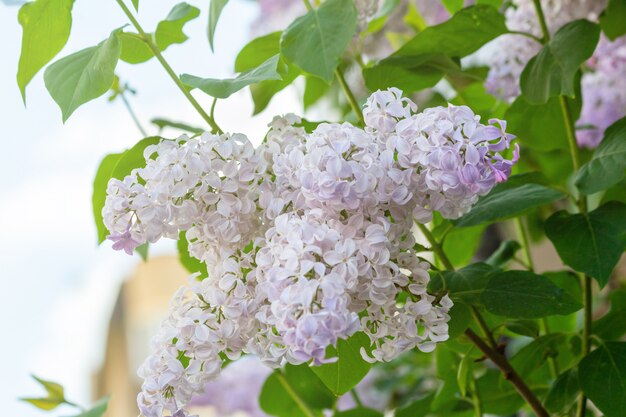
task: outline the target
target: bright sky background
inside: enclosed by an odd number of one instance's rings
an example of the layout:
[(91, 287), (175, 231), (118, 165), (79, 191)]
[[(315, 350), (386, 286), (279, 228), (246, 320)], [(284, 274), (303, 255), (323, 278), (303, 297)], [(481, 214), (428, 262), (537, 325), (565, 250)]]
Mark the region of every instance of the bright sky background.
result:
[[(82, 106), (63, 126), (59, 109), (45, 90), (42, 73), (38, 74), (27, 89), (27, 109), (23, 106), (15, 79), (20, 48), (21, 30), (16, 19), (18, 8), (0, 3), (0, 124), (2, 128), (0, 167), (0, 329), (2, 336), (0, 347), (0, 402), (4, 414), (32, 417), (47, 415), (15, 399), (20, 396), (37, 396), (41, 390), (29, 377), (30, 372), (61, 383), (66, 387), (67, 397), (84, 404), (89, 404), (90, 376), (101, 360), (106, 326), (120, 282), (138, 260), (112, 250), (107, 243), (97, 249), (91, 207), (92, 180), (100, 160), (106, 153), (122, 151), (141, 138), (121, 102), (109, 103), (104, 97)], [(192, 38), (185, 44), (172, 46), (164, 54), (175, 70), (200, 76), (231, 77), (236, 52), (249, 40), (249, 27), (258, 14), (257, 4), (249, 0), (232, 0), (224, 10), (216, 35), (217, 53), (211, 54), (205, 34), (209, 0), (188, 0), (202, 10), (200, 18), (188, 23), (185, 30)], [(131, 101), (144, 126), (157, 133), (147, 122), (153, 117), (163, 117), (202, 126), (202, 121), (155, 60), (133, 67), (120, 62), (116, 72), (139, 92)], [(273, 114), (302, 111), (294, 90), (285, 92), (260, 115), (251, 119), (252, 106), (247, 89), (218, 104), (216, 116), (223, 130), (245, 132), (256, 144), (260, 141)], [(72, 34), (60, 56), (94, 45), (106, 38), (111, 30), (128, 23), (114, 0), (89, 1), (77, 0), (74, 6)], [(152, 30), (177, 2), (164, 0), (142, 0), (138, 19), (146, 29)], [(174, 245), (170, 242), (156, 247), (156, 252), (173, 251)], [(200, 94), (196, 96), (208, 107), (209, 99)], [(62, 409), (57, 414), (71, 414), (74, 410)]]

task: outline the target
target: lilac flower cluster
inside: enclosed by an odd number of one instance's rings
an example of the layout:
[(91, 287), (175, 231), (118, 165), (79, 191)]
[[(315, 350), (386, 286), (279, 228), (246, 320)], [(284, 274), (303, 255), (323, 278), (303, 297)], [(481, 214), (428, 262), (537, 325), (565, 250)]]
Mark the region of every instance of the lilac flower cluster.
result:
[[(595, 148), (602, 140), (604, 129), (626, 114), (626, 37), (619, 38), (612, 42), (603, 35), (593, 55), (588, 61), (582, 79), (583, 108), (577, 124), (577, 139), (580, 146)], [(493, 53), (489, 60), (490, 69), (485, 85), (488, 91), (499, 98), (509, 101), (520, 95), (519, 81), (520, 76), (528, 61), (540, 51), (541, 45), (532, 39), (514, 34), (508, 34), (498, 38), (492, 46)], [(604, 0), (543, 0), (542, 6), (549, 29), (552, 34), (568, 22), (581, 18), (596, 21), (608, 2)], [(514, 0), (506, 12), (507, 27), (511, 30), (529, 33), (541, 38), (540, 27), (532, 0)]]
[(296, 124), (301, 120), (293, 115), (274, 118), (264, 142), (256, 150), (243, 135), (209, 135), (162, 142), (145, 150), (146, 167), (134, 170), (126, 179), (110, 181), (103, 217), (117, 248), (130, 251), (139, 244), (186, 233), (191, 255), (206, 263), (210, 277), (200, 282), (195, 278), (175, 296), (170, 314), (153, 343), (154, 351), (138, 372), (145, 382), (137, 401), (145, 417), (161, 417), (165, 412), (184, 417), (184, 408), (219, 372), (224, 354), (233, 360), (243, 353), (253, 354), (270, 366), (307, 363), (317, 365), (338, 359), (325, 356), (327, 348), (361, 330), (370, 338), (371, 353), (361, 352), (368, 361), (391, 361), (407, 349), (433, 350), (438, 342), (448, 339), (448, 310), (453, 306), (447, 295), (427, 293), (429, 264), (416, 256), (412, 222), (428, 223), (436, 210), (445, 218), (458, 218), (498, 182), (505, 181), (518, 157), (516, 146), (510, 161), (499, 153), (510, 147), (513, 136), (505, 132), (505, 122), (493, 121), (484, 126), (468, 107), (437, 107), (418, 113), (415, 105), (397, 89), (373, 93), (365, 107), (365, 130), (349, 124), (321, 124), (310, 134)]

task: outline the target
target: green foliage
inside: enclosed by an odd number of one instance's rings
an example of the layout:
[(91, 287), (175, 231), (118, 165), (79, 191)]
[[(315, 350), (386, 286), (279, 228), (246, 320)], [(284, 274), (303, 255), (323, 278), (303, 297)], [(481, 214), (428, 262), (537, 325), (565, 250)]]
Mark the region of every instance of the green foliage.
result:
[(445, 237), (443, 244), (443, 248), (453, 265), (458, 266), (466, 265), (471, 261), (479, 247), (485, 228), (486, 227), (483, 225), (464, 228), (453, 228)]
[(626, 398), (624, 394), (626, 387), (626, 342), (611, 342), (601, 345), (582, 360), (579, 365), (578, 372), (580, 386), (587, 397), (603, 412), (606, 417), (620, 417), (626, 415)]
[(132, 3), (134, 8), (136, 9), (134, 10), (138, 12), (139, 4), (139, 0), (131, 0)]
[(182, 82), (191, 88), (197, 88), (209, 95), (216, 98), (226, 98), (245, 87), (255, 83), (259, 83), (268, 80), (278, 80), (282, 79), (281, 74), (282, 70), (279, 55), (275, 55), (256, 68), (250, 70), (242, 73), (233, 79), (215, 79), (207, 78), (205, 79), (188, 74), (184, 74), (180, 76)]
[(207, 29), (207, 34), (211, 50), (214, 51), (214, 35), (217, 25), (218, 21), (223, 9), (228, 2), (228, 0), (210, 0), (209, 11), (209, 17)]
[(496, 268), (500, 268), (505, 266), (510, 260), (514, 258), (517, 251), (521, 249), (521, 245), (517, 241), (511, 240), (506, 240), (501, 243), (497, 250), (493, 252), (485, 262), (486, 263)]
[(580, 390), (578, 379), (578, 374), (576, 369), (569, 369), (559, 375), (555, 381), (552, 384), (544, 402), (546, 409), (551, 412), (559, 415), (566, 414), (568, 410), (572, 407)]
[(447, 271), (439, 272), (433, 275), (429, 284), (428, 289), (431, 293), (436, 293), (442, 290), (447, 290), (451, 299), (455, 301), (458, 300), (471, 304), (476, 304), (480, 303), (480, 297), (482, 292), (487, 285), (492, 276), (496, 271), (493, 267), (484, 263), (476, 263), (455, 271)]
[(79, 414), (69, 417), (102, 417), (106, 411), (108, 406), (108, 403), (110, 399), (109, 397), (104, 397), (96, 402), (91, 408), (86, 411), (82, 412)]
[(260, 393), (259, 402), (262, 410), (270, 415), (280, 417), (306, 417), (298, 403), (294, 398), (296, 398), (315, 412), (317, 416), (321, 416), (321, 410), (332, 408), (335, 397), (318, 378), (307, 364), (296, 366), (288, 364), (283, 371), (276, 371), (267, 378)]
[(504, 219), (520, 215), (534, 208), (549, 204), (566, 196), (562, 192), (538, 183), (543, 181), (540, 176), (532, 174), (522, 174), (516, 176), (512, 176), (509, 180), (494, 187), (490, 193), (482, 198), (475, 204), (470, 212), (459, 219), (453, 221), (456, 227), (472, 226)]
[(334, 76), (334, 72), (345, 49), (352, 38), (356, 27), (356, 10), (353, 2), (342, 0), (326, 0), (318, 8), (310, 10), (307, 14), (296, 19), (282, 34), (280, 45), (282, 55), (290, 62), (297, 66), (305, 73), (316, 76), (330, 83)]
[(621, 339), (626, 333), (626, 289), (620, 289), (610, 294), (611, 308), (609, 312), (601, 318), (594, 322), (592, 328), (594, 334), (606, 341), (616, 341)]
[(48, 396), (37, 398), (21, 398), (20, 400), (28, 403), (40, 409), (47, 411), (55, 409), (59, 405), (66, 403), (66, 400), (64, 394), (64, 388), (59, 384), (55, 382), (45, 380), (33, 375), (32, 377), (46, 390)]
[(336, 362), (325, 364), (321, 366), (316, 366), (311, 368), (313, 371), (332, 393), (339, 396), (349, 391), (361, 381), (367, 374), (371, 368), (371, 364), (363, 359), (361, 353), (361, 348), (368, 352), (370, 345), (369, 339), (363, 332), (358, 332), (346, 340), (340, 339), (337, 343), (337, 347), (329, 346), (326, 353), (326, 357), (331, 358), (339, 358)]
[(334, 417), (383, 417), (383, 414), (375, 410), (370, 409), (366, 408), (362, 408), (358, 407), (360, 408), (355, 408), (350, 410), (338, 412), (334, 414)]
[(150, 137), (142, 140), (126, 151), (121, 153), (109, 154), (103, 159), (97, 171), (94, 181), (92, 200), (92, 205), (94, 217), (97, 229), (98, 243), (102, 243), (109, 233), (104, 224), (102, 218), (102, 210), (104, 206), (106, 198), (106, 190), (108, 182), (111, 178), (116, 178), (120, 180), (131, 173), (132, 169), (140, 167), (145, 165), (144, 151), (147, 146), (158, 143), (161, 139), (160, 137)]
[(177, 246), (179, 261), (188, 272), (193, 273), (201, 273), (200, 278), (203, 279), (208, 277), (207, 267), (206, 263), (202, 262), (199, 260), (191, 256), (188, 250), (189, 241), (187, 241), (185, 232), (181, 231), (179, 234), (179, 238), (177, 242)]
[(575, 178), (575, 182), (579, 190), (584, 194), (590, 194), (607, 189), (621, 181), (625, 177), (624, 173), (626, 169), (626, 118), (622, 118), (609, 127), (605, 132), (604, 138), (598, 147), (595, 151), (591, 160), (581, 167)]
[(37, 0), (25, 4), (19, 9), (18, 20), (23, 29), (22, 43), (17, 75), (17, 80), (24, 103), (26, 100), (26, 87), (39, 70), (57, 55), (65, 45), (69, 37), (72, 21), (71, 13), (74, 0)]
[(113, 32), (108, 39), (93, 47), (87, 48), (63, 58), (48, 66), (44, 74), (45, 85), (52, 97), (61, 108), (63, 123), (67, 120), (74, 111), (83, 104), (104, 94), (111, 88), (115, 77), (115, 70), (120, 54), (120, 44), (117, 36), (118, 30)]
[(589, 213), (571, 214), (564, 211), (560, 211), (551, 216), (545, 223), (545, 230), (547, 237), (551, 240), (564, 263), (576, 270), (584, 273), (592, 277), (603, 287), (607, 282), (614, 267), (624, 251), (626, 234), (626, 205), (616, 202), (610, 202)]
[(530, 319), (544, 317), (551, 315), (565, 315), (570, 314), (580, 309), (583, 306), (563, 290), (544, 277), (528, 271), (504, 271), (492, 275), (480, 296), (480, 301), (490, 313), (505, 317)]
[[(183, 31), (183, 29), (186, 23), (198, 17), (200, 13), (199, 9), (184, 2), (176, 5), (168, 14), (165, 19), (158, 23), (157, 27), (153, 34), (146, 34), (153, 38), (157, 48), (161, 51), (163, 51), (173, 44), (180, 44), (185, 42), (188, 38)], [(142, 36), (136, 33), (128, 32), (123, 32), (119, 34), (121, 46), (121, 52), (120, 59), (128, 63), (135, 64), (141, 63), (147, 61), (152, 58), (154, 54)]]
[(626, 20), (626, 1), (622, 0), (609, 0), (608, 5), (600, 17), (600, 24), (603, 32), (609, 39), (614, 40), (622, 35), (626, 34), (626, 26), (624, 23)]
[(593, 53), (599, 39), (600, 29), (598, 25), (585, 20), (577, 20), (565, 25), (557, 31), (551, 40), (543, 48), (538, 55), (531, 59), (521, 74), (520, 83), (522, 93), (529, 102), (535, 104), (546, 103), (550, 97), (563, 95), (575, 98), (575, 77), (580, 67)]
[(199, 134), (205, 131), (204, 129), (194, 126), (192, 126), (186, 123), (173, 121), (161, 118), (153, 118), (150, 122), (155, 125), (160, 129), (163, 129), (167, 127), (176, 129), (195, 134)]

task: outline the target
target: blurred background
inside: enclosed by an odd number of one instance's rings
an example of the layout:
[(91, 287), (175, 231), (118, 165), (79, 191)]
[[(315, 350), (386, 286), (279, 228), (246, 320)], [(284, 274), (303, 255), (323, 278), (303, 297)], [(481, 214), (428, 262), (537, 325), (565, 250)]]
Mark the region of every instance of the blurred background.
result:
[[(166, 313), (170, 297), (179, 286), (185, 284), (187, 273), (178, 265), (174, 241), (163, 241), (151, 247), (150, 261), (144, 265), (137, 256), (132, 257), (112, 250), (109, 241), (98, 247), (91, 205), (92, 181), (100, 161), (106, 153), (119, 152), (131, 146), (142, 137), (121, 101), (109, 102), (102, 97), (83, 106), (63, 126), (59, 109), (46, 91), (41, 71), (28, 86), (26, 108), (22, 102), (15, 78), (21, 42), (21, 28), (17, 22), (18, 0), (2, 0), (0, 10), (0, 121), (3, 128), (3, 150), (0, 154), (0, 327), (2, 333), (0, 364), (0, 403), (5, 413), (27, 417), (47, 415), (30, 405), (18, 402), (18, 397), (39, 395), (41, 388), (29, 377), (30, 373), (64, 384), (67, 398), (86, 406), (102, 394), (113, 394), (108, 416), (136, 415), (135, 397), (140, 383), (134, 372), (149, 350), (149, 341)], [(184, 29), (191, 39), (181, 45), (173, 45), (164, 54), (177, 73), (189, 72), (207, 77), (225, 78), (232, 75), (236, 54), (251, 38), (251, 27), (263, 28), (259, 21), (259, 5), (255, 1), (231, 0), (223, 12), (216, 32), (215, 53), (211, 53), (205, 32), (209, 1), (188, 1), (202, 10), (201, 17), (189, 22)], [(142, 65), (132, 66), (120, 61), (116, 73), (138, 93), (128, 98), (148, 134), (157, 134), (157, 128), (149, 123), (151, 118), (161, 117), (202, 127), (202, 121), (154, 59)], [(265, 111), (252, 118), (253, 104), (246, 89), (218, 103), (216, 118), (225, 130), (247, 133), (254, 143), (259, 143), (273, 114), (302, 111), (297, 89), (286, 90), (275, 97)], [(115, 2), (111, 1), (78, 1), (74, 4), (72, 35), (59, 57), (98, 43), (107, 37), (111, 29), (125, 25), (127, 20)], [(168, 0), (152, 0), (141, 3), (139, 19), (146, 29), (155, 27), (177, 2)], [(210, 105), (208, 97), (197, 93), (200, 104)], [(164, 130), (162, 135), (173, 138), (178, 132)], [(60, 408), (58, 414), (70, 414), (74, 410)]]

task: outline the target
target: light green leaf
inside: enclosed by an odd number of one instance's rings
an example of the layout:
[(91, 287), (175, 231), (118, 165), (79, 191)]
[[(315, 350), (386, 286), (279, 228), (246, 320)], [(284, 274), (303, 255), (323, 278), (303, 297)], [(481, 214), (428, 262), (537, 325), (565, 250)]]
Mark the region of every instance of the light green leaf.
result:
[[(173, 44), (179, 44), (185, 42), (189, 37), (182, 31), (186, 23), (198, 17), (200, 13), (199, 9), (183, 2), (176, 5), (169, 13), (164, 20), (159, 22), (154, 33), (147, 36), (152, 36), (159, 50), (163, 51)], [(124, 32), (119, 35), (121, 46), (121, 54), (120, 58), (124, 61), (133, 64), (138, 64), (149, 60), (155, 55), (138, 33)]]
[(599, 38), (600, 29), (598, 25), (582, 19), (571, 22), (560, 28), (539, 53), (528, 62), (521, 75), (520, 82), (521, 92), (530, 103), (539, 104), (546, 103), (550, 97), (563, 95), (575, 98), (575, 77), (580, 67), (593, 53)]
[(363, 408), (359, 407), (360, 408), (349, 409), (351, 410), (342, 411), (338, 412), (333, 415), (335, 417), (385, 417), (381, 412), (367, 408)]
[(103, 222), (102, 216), (102, 212), (106, 199), (106, 191), (108, 183), (111, 178), (116, 178), (121, 180), (135, 168), (145, 166), (145, 159), (143, 156), (143, 152), (147, 146), (158, 143), (161, 139), (160, 137), (151, 137), (142, 140), (125, 152), (112, 154), (107, 155), (101, 162), (96, 174), (93, 185), (92, 204), (94, 219), (97, 229), (98, 243), (102, 243), (106, 238), (109, 233)]
[(564, 290), (558, 287), (546, 278), (528, 271), (519, 271), (515, 270), (496, 273), (491, 276), (488, 283), (480, 296), (480, 301), (490, 313), (504, 317), (530, 319), (544, 317), (552, 315), (567, 315), (579, 310), (582, 306)]
[(465, 355), (459, 364), (457, 372), (457, 384), (461, 393), (462, 397), (466, 397), (467, 393), (467, 388), (474, 358), (469, 355)]
[(49, 411), (54, 409), (65, 402), (63, 399), (55, 398), (20, 398), (20, 400), (28, 403), (40, 409), (45, 411)]
[(74, 0), (37, 0), (23, 5), (19, 10), (18, 19), (23, 31), (20, 57), (18, 67), (17, 80), (24, 103), (26, 100), (25, 89), (36, 73), (59, 53), (66, 43), (69, 37), (72, 21), (71, 13)]
[(153, 118), (150, 122), (155, 125), (160, 129), (163, 129), (167, 127), (176, 129), (195, 134), (198, 134), (204, 132), (204, 129), (194, 126), (192, 126), (186, 123), (173, 121), (167, 119), (159, 118)]
[(115, 77), (115, 70), (120, 54), (120, 46), (116, 29), (108, 39), (96, 46), (85, 49), (63, 58), (48, 66), (44, 74), (45, 85), (51, 95), (61, 109), (64, 123), (74, 111), (83, 104), (96, 98), (106, 93), (112, 85)]
[(140, 245), (135, 248), (135, 251), (140, 257), (144, 262), (147, 261), (148, 257), (149, 247), (149, 243), (147, 242), (145, 243)]
[(52, 398), (64, 399), (64, 390), (63, 386), (58, 383), (42, 379), (32, 374), (32, 376), (35, 380), (44, 387), (47, 392), (49, 397)]
[(510, 177), (508, 181), (497, 185), (489, 194), (479, 199), (470, 212), (453, 222), (456, 227), (466, 227), (501, 220), (519, 215), (537, 207), (548, 204), (565, 197), (564, 193), (534, 182), (539, 180), (536, 175), (523, 174)]
[(581, 167), (575, 178), (575, 183), (579, 190), (584, 194), (590, 194), (607, 189), (621, 181), (625, 177), (626, 163), (626, 118), (622, 118), (609, 127), (605, 132), (604, 138), (598, 147), (595, 151), (591, 160)]
[(443, 249), (454, 266), (458, 266), (467, 265), (473, 259), (480, 244), (485, 228), (484, 224), (466, 228), (453, 228), (445, 237), (443, 241)]
[(464, 4), (464, 0), (442, 0), (442, 3), (448, 11), (452, 14), (456, 13), (457, 12), (463, 8)]
[(205, 79), (187, 74), (181, 75), (181, 81), (188, 86), (192, 88), (198, 88), (210, 96), (218, 98), (226, 98), (243, 88), (252, 84), (268, 80), (281, 80), (282, 78), (278, 70), (280, 55), (275, 55), (256, 68), (250, 70), (240, 74), (235, 79)]
[(320, 366), (315, 366), (311, 368), (320, 379), (335, 395), (339, 396), (344, 394), (356, 386), (367, 374), (371, 368), (371, 364), (363, 359), (361, 353), (362, 348), (368, 352), (370, 345), (369, 339), (363, 332), (358, 332), (346, 340), (342, 339), (338, 340), (336, 349), (330, 345), (327, 350), (327, 357), (337, 357), (338, 361)]
[(133, 6), (138, 13), (139, 1), (140, 0), (131, 0), (131, 1), (133, 5)]
[(580, 386), (587, 397), (604, 413), (605, 417), (622, 417), (626, 415), (626, 372), (626, 342), (610, 342), (600, 346), (580, 361), (578, 372)]
[(329, 90), (330, 86), (318, 78), (309, 76), (305, 78), (305, 88), (303, 96), (303, 101), (304, 109), (307, 109), (319, 101)]
[(209, 13), (209, 18), (208, 23), (207, 34), (211, 50), (214, 51), (214, 35), (218, 21), (223, 9), (228, 2), (228, 0), (210, 0)]
[(476, 263), (455, 271), (448, 271), (438, 272), (432, 277), (428, 287), (429, 292), (436, 293), (442, 290), (447, 290), (451, 299), (463, 301), (469, 304), (475, 304), (479, 303), (481, 294), (488, 284), (492, 275), (496, 270), (489, 265), (482, 263)]
[(268, 414), (279, 417), (307, 417), (292, 397), (292, 392), (296, 395), (311, 409), (319, 411), (316, 415), (321, 415), (321, 409), (331, 409), (335, 397), (318, 378), (307, 364), (296, 366), (288, 364), (283, 371), (276, 371), (267, 378), (260, 393), (259, 402), (261, 409)]
[(187, 271), (191, 273), (201, 272), (200, 278), (203, 279), (208, 277), (207, 264), (190, 255), (188, 248), (189, 243), (186, 238), (186, 234), (183, 230), (179, 234), (179, 238), (177, 244), (178, 255), (180, 263), (184, 266)]
[(575, 403), (575, 400), (580, 390), (577, 371), (576, 369), (569, 369), (558, 376), (558, 377), (552, 384), (544, 402), (546, 409), (552, 413), (562, 415), (567, 413)]
[(319, 77), (329, 83), (333, 80), (335, 70), (339, 64), (340, 58), (355, 33), (357, 16), (353, 1), (337, 0), (326, 0), (318, 8), (311, 10), (294, 21), (282, 34), (280, 47), (282, 55), (289, 61), (297, 66), (306, 73)]
[(626, 15), (626, 1), (622, 0), (609, 0), (609, 3), (607, 7), (600, 16), (600, 24), (604, 33), (609, 39), (614, 40), (622, 35), (626, 34)]
[(477, 5), (462, 9), (448, 20), (438, 25), (429, 27), (420, 32), (391, 56), (412, 56), (437, 53), (443, 54), (453, 57), (464, 57), (476, 51), (486, 43), (507, 32), (504, 16), (495, 8), (487, 5)]
[(545, 223), (545, 230), (547, 237), (551, 240), (563, 262), (577, 271), (583, 272), (592, 277), (603, 287), (607, 283), (613, 269), (623, 253), (626, 242), (626, 204), (615, 202), (610, 202), (589, 213), (579, 214), (570, 214), (564, 211), (560, 211), (551, 216)]
[(88, 410), (76, 415), (70, 417), (102, 417), (106, 411), (108, 406), (108, 403), (110, 399), (109, 397), (104, 397), (99, 400)]

